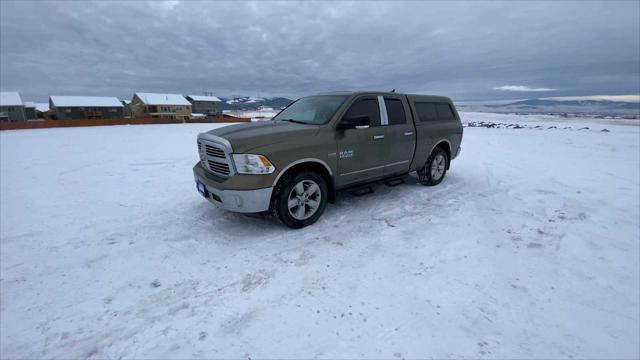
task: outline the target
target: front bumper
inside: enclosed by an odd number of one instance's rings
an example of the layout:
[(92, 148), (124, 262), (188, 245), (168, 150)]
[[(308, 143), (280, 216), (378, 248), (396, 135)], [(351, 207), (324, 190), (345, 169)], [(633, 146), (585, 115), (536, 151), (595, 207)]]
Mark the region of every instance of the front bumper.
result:
[(198, 172), (194, 171), (194, 179), (197, 185), (199, 183), (205, 185), (205, 191), (202, 195), (207, 198), (210, 202), (226, 210), (235, 212), (246, 213), (257, 213), (269, 210), (273, 187), (250, 190), (225, 190), (217, 188), (213, 182), (205, 177), (202, 177)]

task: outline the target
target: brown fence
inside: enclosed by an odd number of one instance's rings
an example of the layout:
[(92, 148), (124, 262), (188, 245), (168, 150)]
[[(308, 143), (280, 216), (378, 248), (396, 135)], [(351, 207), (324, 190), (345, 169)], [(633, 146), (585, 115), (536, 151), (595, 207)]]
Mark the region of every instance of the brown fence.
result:
[(0, 123), (0, 130), (33, 129), (46, 128), (69, 127), (101, 126), (116, 125), (135, 125), (158, 124), (196, 123), (215, 123), (250, 122), (251, 118), (241, 118), (225, 116), (219, 117), (211, 117), (195, 118), (188, 120), (167, 119), (153, 118), (127, 118), (105, 119), (88, 119), (66, 120), (50, 120), (32, 121), (6, 122)]

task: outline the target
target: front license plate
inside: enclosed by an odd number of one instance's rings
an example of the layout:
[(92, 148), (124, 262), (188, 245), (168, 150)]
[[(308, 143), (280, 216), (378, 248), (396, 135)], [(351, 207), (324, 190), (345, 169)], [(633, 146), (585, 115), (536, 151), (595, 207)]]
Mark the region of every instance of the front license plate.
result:
[(199, 192), (204, 196), (206, 196), (207, 190), (206, 191), (206, 187), (203, 183), (197, 182), (197, 188), (198, 192)]

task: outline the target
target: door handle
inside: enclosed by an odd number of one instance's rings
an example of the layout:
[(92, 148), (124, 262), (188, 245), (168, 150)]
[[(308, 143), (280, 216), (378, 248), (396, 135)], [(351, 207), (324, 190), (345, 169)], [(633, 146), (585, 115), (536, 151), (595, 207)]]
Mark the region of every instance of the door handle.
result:
[(404, 132), (405, 137), (406, 136), (410, 136), (413, 135), (413, 132)]
[(385, 136), (383, 135), (374, 135), (373, 138), (375, 140), (383, 139)]

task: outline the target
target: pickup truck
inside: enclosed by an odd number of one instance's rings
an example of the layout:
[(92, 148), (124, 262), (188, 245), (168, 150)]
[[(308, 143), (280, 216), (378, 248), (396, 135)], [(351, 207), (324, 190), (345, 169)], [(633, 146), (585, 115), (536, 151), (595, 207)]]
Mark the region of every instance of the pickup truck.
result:
[(398, 177), (416, 171), (420, 182), (425, 185), (436, 185), (443, 181), (451, 161), (460, 154), (463, 129), (458, 112), (450, 99), (442, 96), (406, 95), (393, 92), (335, 92), (301, 98), (286, 107), (270, 121), (239, 124), (218, 128), (198, 135), (197, 144), (200, 160), (193, 168), (197, 190), (209, 201), (229, 211), (248, 213), (270, 212), (285, 225), (292, 228), (300, 228), (313, 224), (322, 214), (328, 202), (334, 203), (339, 190), (371, 182)]

